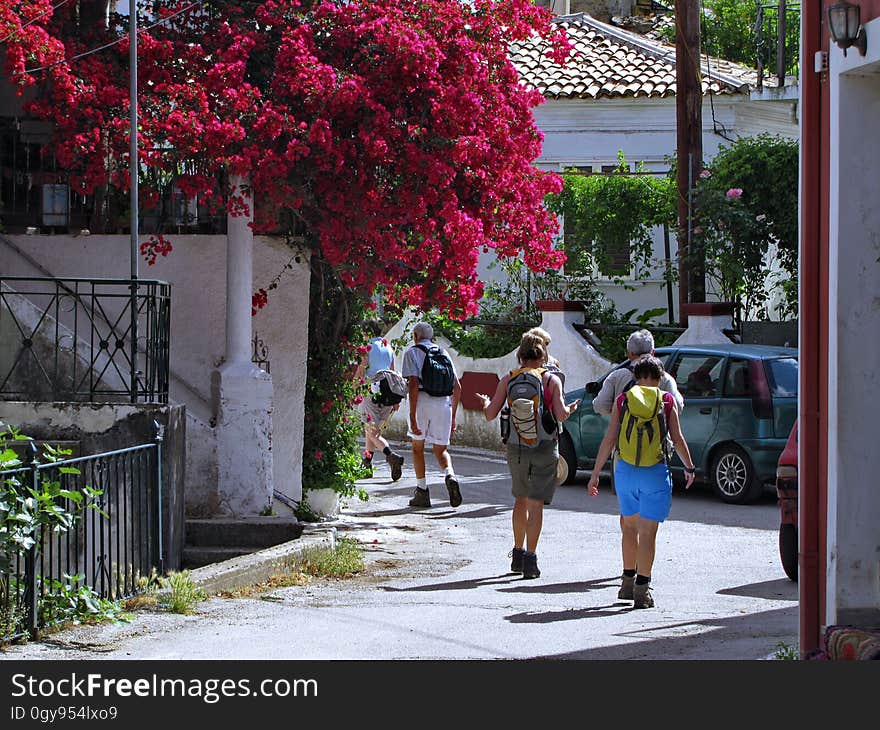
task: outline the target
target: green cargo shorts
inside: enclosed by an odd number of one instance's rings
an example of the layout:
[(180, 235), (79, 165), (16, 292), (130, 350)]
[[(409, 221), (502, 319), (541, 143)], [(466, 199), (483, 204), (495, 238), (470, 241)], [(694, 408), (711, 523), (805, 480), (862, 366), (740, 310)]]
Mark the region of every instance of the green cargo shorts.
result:
[(556, 490), (556, 478), (557, 462), (559, 457), (557, 440), (541, 440), (536, 446), (531, 447), (515, 443), (507, 444), (507, 461), (512, 481), (512, 493), (514, 497), (540, 500), (549, 505)]

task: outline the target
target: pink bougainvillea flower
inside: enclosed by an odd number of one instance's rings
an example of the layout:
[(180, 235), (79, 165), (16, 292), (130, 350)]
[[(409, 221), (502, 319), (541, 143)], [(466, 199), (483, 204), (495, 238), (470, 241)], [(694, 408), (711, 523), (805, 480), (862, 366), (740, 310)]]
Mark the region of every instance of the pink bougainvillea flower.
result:
[[(277, 233), (293, 217), (307, 233), (307, 244), (375, 311), (374, 293), (383, 290), (389, 304), (433, 305), (457, 320), (476, 313), (484, 289), (476, 270), (480, 251), (492, 251), (501, 259), (521, 258), (534, 273), (562, 267), (566, 255), (554, 245), (558, 219), (544, 205), (545, 195), (561, 191), (561, 176), (534, 167), (544, 139), (532, 116), (543, 95), (523, 85), (509, 54), (511, 45), (540, 35), (550, 56), (561, 64), (571, 57), (571, 43), (547, 10), (528, 0), (456, 2), (430, 0), (401, 5), (378, 0), (303, 3), (299, 0), (258, 0), (252, 3), (218, 3), (210, 13), (186, 15), (186, 22), (144, 25), (138, 37), (140, 113), (138, 134), (145, 179), (171, 179), (187, 200), (196, 197), (210, 215), (253, 213), (253, 233)], [(129, 134), (128, 41), (116, 28), (79, 22), (80, 4), (50, 0), (15, 0), (0, 3), (0, 31), (5, 73), (19, 92), (36, 83), (44, 85), (26, 104), (26, 113), (50, 122), (55, 132), (47, 149), (79, 195), (91, 195), (109, 185), (124, 193), (129, 188)], [(248, 177), (252, 196), (250, 204), (227, 188), (228, 173)], [(161, 191), (144, 183), (139, 202), (145, 210), (163, 205)], [(168, 17), (180, 7), (180, 0), (151, 0), (155, 17)], [(149, 263), (171, 250), (159, 239), (143, 251)], [(253, 294), (252, 315), (264, 308), (272, 285)], [(82, 53), (109, 43), (101, 53)]]

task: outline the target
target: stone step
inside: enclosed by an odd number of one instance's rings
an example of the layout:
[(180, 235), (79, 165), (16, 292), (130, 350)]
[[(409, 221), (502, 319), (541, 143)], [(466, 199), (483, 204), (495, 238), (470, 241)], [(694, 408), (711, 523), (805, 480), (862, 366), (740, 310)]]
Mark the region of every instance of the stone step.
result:
[(303, 530), (304, 525), (294, 517), (262, 516), (242, 518), (220, 518), (186, 519), (185, 543), (187, 547), (218, 547), (231, 548), (244, 547), (259, 549), (276, 545), (299, 538)]
[(182, 568), (189, 570), (213, 564), (259, 551), (263, 547), (249, 546), (235, 546), (231, 547), (213, 546), (186, 546), (183, 551), (182, 562)]

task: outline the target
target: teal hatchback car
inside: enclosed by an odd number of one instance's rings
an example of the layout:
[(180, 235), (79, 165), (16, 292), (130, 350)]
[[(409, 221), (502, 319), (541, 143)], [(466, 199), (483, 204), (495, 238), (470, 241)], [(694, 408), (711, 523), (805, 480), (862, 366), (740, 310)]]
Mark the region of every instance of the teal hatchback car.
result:
[[(654, 351), (674, 378), (686, 403), (681, 414), (681, 425), (697, 470), (697, 478), (709, 483), (719, 498), (726, 502), (741, 504), (754, 502), (762, 495), (765, 483), (775, 481), (777, 464), (797, 416), (798, 350), (794, 348), (732, 344), (727, 345), (673, 346), (658, 348)], [(590, 404), (606, 376), (579, 389), (567, 392), (566, 401), (582, 398), (581, 405), (565, 423), (558, 447), (568, 466), (568, 483), (573, 483), (577, 468), (591, 469), (609, 419), (596, 413)], [(683, 466), (677, 456), (673, 455), (671, 465), (674, 480), (683, 480)]]

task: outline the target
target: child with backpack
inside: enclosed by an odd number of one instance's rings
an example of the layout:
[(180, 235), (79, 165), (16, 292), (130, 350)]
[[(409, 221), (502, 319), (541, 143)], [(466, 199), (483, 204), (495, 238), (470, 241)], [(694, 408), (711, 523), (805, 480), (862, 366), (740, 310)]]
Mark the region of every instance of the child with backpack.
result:
[(577, 408), (580, 401), (564, 404), (561, 380), (545, 367), (547, 355), (543, 339), (535, 334), (525, 333), (516, 356), (521, 367), (502, 376), (492, 398), (484, 394), (476, 394), (483, 402), (483, 413), (490, 422), (506, 407), (510, 409), (510, 429), (507, 439), (507, 460), (512, 482), (511, 490), (515, 500), (512, 516), (514, 544), (511, 554), (511, 571), (530, 579), (539, 577), (536, 552), (543, 521), (543, 507), (551, 501), (557, 485), (557, 471), (559, 460), (557, 428), (545, 429), (541, 413), (549, 409), (557, 422), (565, 421)]
[(406, 393), (406, 384), (401, 374), (394, 370), (394, 351), (387, 339), (382, 336), (382, 323), (378, 320), (371, 320), (366, 323), (371, 335), (370, 348), (360, 363), (355, 378), (357, 383), (366, 380), (369, 384), (369, 395), (360, 403), (359, 411), (364, 422), (365, 436), (365, 448), (361, 464), (368, 479), (373, 476), (373, 456), (376, 451), (381, 451), (390, 467), (392, 482), (401, 479), (404, 457), (391, 449), (387, 440), (382, 436), (382, 432), (393, 412), (397, 410)]
[(668, 464), (670, 439), (685, 468), (687, 489), (694, 482), (695, 468), (682, 433), (674, 396), (659, 389), (663, 368), (661, 361), (652, 355), (636, 360), (632, 371), (637, 383), (618, 396), (605, 436), (600, 445), (588, 486), (589, 496), (598, 496), (599, 474), (614, 449), (618, 448), (619, 456), (614, 466), (614, 485), (619, 504), (623, 534), (622, 540), (623, 576), (618, 598), (632, 600), (635, 608), (651, 608), (655, 605), (650, 583), (658, 528), (668, 515), (671, 507), (672, 484)]

